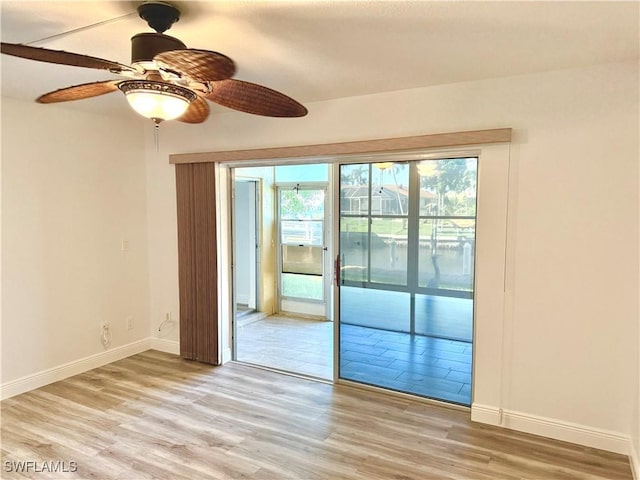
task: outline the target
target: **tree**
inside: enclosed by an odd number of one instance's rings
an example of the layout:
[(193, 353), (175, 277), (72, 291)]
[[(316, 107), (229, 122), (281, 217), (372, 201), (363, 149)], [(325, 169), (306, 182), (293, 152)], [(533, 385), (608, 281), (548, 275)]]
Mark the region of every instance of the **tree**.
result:
[(434, 160), (421, 164), (421, 186), (425, 189), (433, 192), (440, 196), (444, 196), (449, 191), (461, 192), (469, 188), (473, 183), (475, 176), (474, 170), (470, 169), (468, 165), (467, 159), (460, 159)]
[(354, 165), (350, 174), (350, 178), (353, 185), (366, 185), (368, 179), (369, 169), (368, 165), (364, 164), (360, 164), (358, 165)]
[(324, 209), (324, 190), (304, 190), (297, 187), (292, 190), (281, 190), (281, 216), (285, 219), (323, 219)]
[(377, 167), (380, 171), (380, 192), (382, 192), (384, 185), (384, 171), (389, 168), (391, 172), (393, 179), (395, 187), (395, 192), (398, 208), (398, 212), (401, 216), (405, 214), (403, 201), (400, 194), (400, 186), (397, 179), (397, 174), (398, 174), (405, 170), (408, 164), (406, 163), (401, 163), (384, 162), (380, 163), (374, 163), (373, 166)]
[[(465, 158), (456, 159), (436, 160), (423, 162), (419, 166), (421, 187), (436, 194), (437, 200), (435, 207), (433, 225), (431, 232), (431, 258), (434, 269), (434, 278), (429, 281), (428, 288), (438, 288), (440, 283), (440, 269), (438, 263), (438, 238), (437, 233), (440, 220), (438, 217), (453, 214), (456, 208), (455, 214), (473, 213), (468, 211), (459, 212), (459, 195), (472, 186), (475, 181), (475, 158), (472, 164)], [(461, 210), (468, 210), (471, 205), (463, 205)], [(446, 195), (451, 192), (458, 195)]]
[(407, 165), (406, 163), (394, 163), (391, 169), (392, 174), (394, 182), (396, 189), (396, 195), (398, 203), (399, 211), (400, 215), (404, 215), (404, 211), (403, 204), (400, 194), (399, 189), (399, 185), (397, 179), (397, 173), (398, 173), (406, 169)]

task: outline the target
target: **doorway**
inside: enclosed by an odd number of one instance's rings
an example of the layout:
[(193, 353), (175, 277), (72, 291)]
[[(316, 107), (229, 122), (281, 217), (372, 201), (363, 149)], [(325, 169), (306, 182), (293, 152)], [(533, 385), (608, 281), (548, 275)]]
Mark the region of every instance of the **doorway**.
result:
[[(473, 326), (477, 158), (473, 157), (405, 161), (396, 156), (393, 161), (337, 164), (332, 178), (327, 164), (233, 168), (236, 177), (250, 174), (260, 179), (259, 195), (262, 199), (260, 233), (264, 247), (259, 255), (262, 269), (261, 298), (273, 298), (271, 303), (263, 302), (260, 320), (244, 325), (237, 320), (234, 331), (234, 359), (281, 370), (333, 380), (348, 380), (464, 405), (470, 405)], [(338, 259), (336, 289), (328, 286), (335, 274), (331, 259)], [(314, 168), (322, 169), (323, 182), (313, 175)], [(339, 340), (334, 358), (332, 336)], [(337, 363), (333, 373), (331, 360)]]
[(297, 315), (312, 316), (327, 320), (327, 309), (329, 292), (327, 278), (330, 271), (327, 264), (328, 254), (326, 220), (327, 185), (301, 184), (292, 185), (278, 185), (278, 263), (279, 281), (278, 285), (280, 312)]
[(236, 178), (234, 188), (234, 202), (235, 220), (234, 224), (235, 254), (235, 299), (237, 315), (250, 315), (259, 310), (258, 296), (260, 273), (259, 251), (260, 247), (259, 240), (259, 181), (255, 179)]
[[(328, 164), (249, 167), (231, 168), (234, 185), (238, 186), (238, 179), (250, 177), (257, 180), (260, 215), (258, 233), (260, 248), (256, 249), (261, 271), (257, 297), (264, 299), (250, 317), (244, 317), (240, 309), (243, 305), (237, 302), (233, 330), (233, 359), (251, 364), (333, 381), (333, 345), (334, 329), (331, 320), (333, 312), (332, 297), (332, 253), (327, 225), (331, 225), (331, 209), (330, 168)], [(241, 210), (251, 198), (237, 199), (249, 194), (241, 188), (236, 188), (232, 216), (235, 227), (233, 242), (236, 253), (234, 268), (236, 299), (242, 298), (241, 271), (245, 259), (241, 259), (243, 239), (237, 238), (245, 231), (238, 224), (247, 221), (245, 212)]]

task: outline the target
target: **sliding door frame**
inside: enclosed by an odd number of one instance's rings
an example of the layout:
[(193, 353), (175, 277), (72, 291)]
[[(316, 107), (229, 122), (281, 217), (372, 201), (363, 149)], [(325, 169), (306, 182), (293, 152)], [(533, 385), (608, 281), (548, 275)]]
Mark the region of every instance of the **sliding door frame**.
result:
[[(304, 163), (362, 163), (393, 155), (402, 155), (405, 160), (450, 157), (478, 156), (478, 200), (476, 240), (477, 247), (475, 293), (483, 302), (474, 302), (474, 318), (484, 324), (481, 333), (474, 327), (474, 341), (473, 366), (475, 378), (472, 395), (471, 419), (486, 423), (500, 425), (501, 417), (494, 417), (492, 406), (504, 406), (505, 391), (503, 379), (509, 366), (508, 350), (504, 348), (511, 326), (512, 310), (510, 306), (514, 273), (512, 268), (514, 253), (513, 211), (508, 208), (516, 199), (517, 171), (511, 168), (511, 128), (494, 129), (364, 141), (276, 148), (170, 155), (170, 164), (216, 162), (220, 170), (220, 179), (227, 179), (229, 167), (299, 164)], [(230, 237), (228, 213), (228, 184), (221, 188), (217, 209), (221, 209), (219, 217), (228, 234), (229, 239), (220, 248), (228, 255)], [(231, 292), (224, 292), (220, 299), (226, 302), (218, 320), (223, 323), (221, 331), (224, 335), (229, 329), (223, 324), (231, 325)], [(221, 265), (219, 281), (228, 283), (218, 288), (227, 289), (232, 269)], [(223, 338), (223, 362), (229, 359), (231, 336), (230, 331), (228, 338)], [(361, 388), (383, 390), (339, 379), (334, 371), (334, 383), (348, 383)], [(334, 236), (340, 231), (335, 228), (336, 218), (334, 217)], [(334, 295), (334, 307), (340, 299)], [(481, 375), (483, 381), (477, 381), (477, 375)], [(480, 153), (472, 153), (471, 148)], [(220, 258), (222, 263), (228, 258)]]

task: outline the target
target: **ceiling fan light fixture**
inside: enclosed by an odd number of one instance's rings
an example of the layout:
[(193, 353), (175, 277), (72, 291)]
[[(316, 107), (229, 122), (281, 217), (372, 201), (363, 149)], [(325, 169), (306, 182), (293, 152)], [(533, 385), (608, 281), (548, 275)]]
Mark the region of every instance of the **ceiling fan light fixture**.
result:
[(381, 162), (377, 163), (372, 164), (379, 169), (383, 171), (393, 166), (393, 163), (391, 162)]
[(118, 87), (124, 94), (129, 104), (137, 113), (158, 123), (162, 121), (176, 119), (185, 113), (191, 102), (196, 99), (196, 94), (188, 89), (167, 83), (161, 82), (142, 80), (132, 80), (119, 83)]
[(435, 165), (433, 161), (425, 161), (417, 164), (417, 169), (420, 176), (426, 177), (430, 177), (437, 176), (437, 173)]

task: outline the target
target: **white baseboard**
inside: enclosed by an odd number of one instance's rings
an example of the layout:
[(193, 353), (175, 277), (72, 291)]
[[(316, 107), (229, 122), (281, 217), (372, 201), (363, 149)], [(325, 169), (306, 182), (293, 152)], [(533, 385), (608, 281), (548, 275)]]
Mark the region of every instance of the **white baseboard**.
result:
[(573, 423), (511, 411), (503, 411), (503, 425), (508, 428), (534, 434), (613, 452), (628, 455), (631, 441), (630, 437), (619, 433)]
[(609, 431), (587, 426), (510, 410), (503, 410), (500, 416), (500, 408), (473, 404), (471, 419), (478, 422), (501, 426), (507, 428), (550, 438), (617, 453), (628, 455), (631, 450), (631, 440), (629, 436), (616, 432)]
[(632, 473), (634, 480), (640, 480), (640, 460), (639, 453), (636, 449), (633, 442), (630, 442), (629, 458), (631, 466)]
[(180, 346), (179, 341), (171, 340), (164, 339), (155, 337), (150, 337), (150, 348), (156, 350), (167, 353), (178, 355), (180, 354)]
[(11, 381), (0, 385), (0, 399), (3, 400), (14, 396), (49, 384), (128, 357), (145, 351), (150, 348), (150, 344), (149, 337), (141, 340), (117, 347), (52, 368)]
[(500, 410), (497, 408), (485, 405), (481, 405), (474, 402), (471, 407), (471, 420), (475, 422), (499, 426), (501, 422), (501, 417)]

